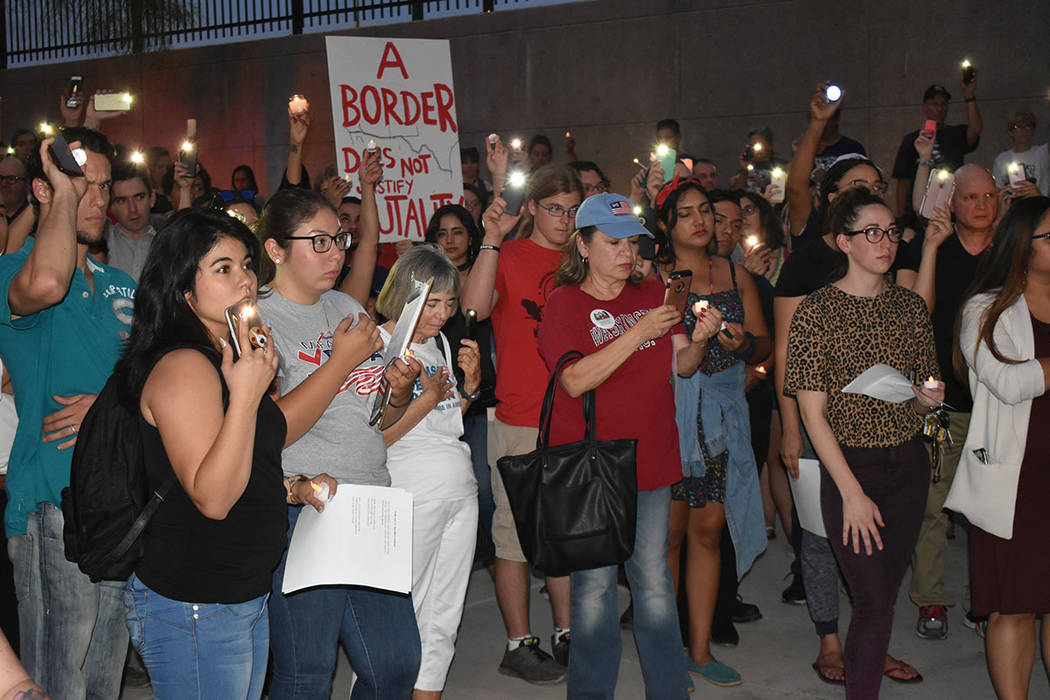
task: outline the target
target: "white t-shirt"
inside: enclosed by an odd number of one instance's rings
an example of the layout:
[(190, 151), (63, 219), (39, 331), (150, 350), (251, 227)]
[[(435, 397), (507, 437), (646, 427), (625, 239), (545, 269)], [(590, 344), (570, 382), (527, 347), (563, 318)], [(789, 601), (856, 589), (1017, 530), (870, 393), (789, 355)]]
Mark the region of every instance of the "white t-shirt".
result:
[[(416, 502), (462, 498), (477, 494), (477, 484), (473, 471), (469, 446), (459, 439), (463, 433), (463, 426), (460, 395), (456, 392), (454, 396), (441, 402), (407, 433), (388, 448), (387, 463), (392, 486), (402, 488), (412, 493)], [(449, 366), (438, 345), (438, 338), (431, 338), (420, 344), (412, 343), (411, 349), (428, 376), (432, 376), (442, 367)], [(417, 378), (413, 391), (413, 400), (422, 394), (422, 386)], [(379, 328), (385, 345), (391, 336), (385, 329)], [(442, 334), (439, 341), (448, 349), (447, 341)]]
[(1007, 150), (999, 154), (995, 159), (992, 172), (998, 186), (1003, 187), (1009, 185), (1009, 179), (1007, 168), (1010, 163), (1016, 162), (1024, 165), (1027, 178), (1034, 180), (1041, 193), (1045, 196), (1050, 196), (1050, 151), (1048, 151), (1048, 144), (1034, 145), (1026, 151), (1019, 153), (1012, 150)]

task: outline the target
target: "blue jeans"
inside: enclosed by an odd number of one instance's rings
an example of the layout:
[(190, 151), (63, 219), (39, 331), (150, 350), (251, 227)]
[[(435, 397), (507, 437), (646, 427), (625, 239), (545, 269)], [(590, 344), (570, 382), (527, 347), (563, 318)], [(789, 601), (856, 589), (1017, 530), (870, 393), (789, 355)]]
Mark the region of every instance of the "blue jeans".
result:
[[(354, 700), (404, 699), (410, 697), (420, 668), (421, 648), (413, 604), (410, 596), (371, 588), (348, 586), (316, 587), (285, 595), (281, 591), (287, 554), (286, 550), (273, 576), (273, 589), (269, 603), (272, 627), (273, 675), (270, 688), (270, 700), (329, 700), (340, 639), (348, 654), (357, 679), (351, 696)], [(302, 506), (291, 506), (289, 510), (289, 541)]]
[(38, 512), (29, 515), (26, 533), (9, 538), (8, 549), (14, 570), (21, 636), (20, 658), (29, 674), (55, 700), (109, 699), (118, 697), (128, 642), (124, 621), (122, 582), (93, 582), (65, 557), (63, 537), (63, 516), (60, 508), (50, 503), (41, 503)]
[[(670, 488), (664, 487), (650, 491), (639, 491), (634, 552), (624, 565), (631, 590), (634, 609), (634, 633), (646, 688), (646, 697), (652, 700), (671, 700), (687, 698), (685, 657), (683, 653), (673, 583), (667, 562), (669, 530)], [(617, 566), (609, 566), (571, 573), (571, 614), (572, 646), (569, 660), (568, 699), (613, 698), (621, 655), (621, 639), (617, 611)]]
[(479, 509), (478, 526), (478, 552), (485, 556), (491, 555), (493, 551), (492, 536), (492, 521), (495, 505), (492, 491), (491, 474), (488, 462), (488, 422), (486, 413), (463, 417), (464, 433), (463, 440), (470, 446), (472, 466), (478, 485), (478, 492), (477, 496)]
[(267, 664), (269, 628), (265, 595), (237, 604), (183, 602), (165, 597), (147, 587), (136, 575), (132, 575), (125, 587), (126, 620), (132, 643), (140, 654), (148, 671), (155, 700), (211, 699), (222, 700), (259, 699), (262, 693)]

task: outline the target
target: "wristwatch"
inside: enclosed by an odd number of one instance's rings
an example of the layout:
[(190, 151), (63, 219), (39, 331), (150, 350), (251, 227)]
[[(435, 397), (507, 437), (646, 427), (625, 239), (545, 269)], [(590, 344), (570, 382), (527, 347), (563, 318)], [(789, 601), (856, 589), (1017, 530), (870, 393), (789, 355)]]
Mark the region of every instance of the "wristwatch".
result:
[(469, 394), (465, 393), (462, 394), (462, 399), (469, 402), (474, 402), (480, 397), (481, 393), (481, 387), (479, 386), (475, 391)]

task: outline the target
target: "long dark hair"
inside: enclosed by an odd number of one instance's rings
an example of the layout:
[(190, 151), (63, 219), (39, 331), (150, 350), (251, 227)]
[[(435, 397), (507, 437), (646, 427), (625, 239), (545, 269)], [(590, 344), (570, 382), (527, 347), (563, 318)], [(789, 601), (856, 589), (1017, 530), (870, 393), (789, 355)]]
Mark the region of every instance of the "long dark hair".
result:
[[(666, 185), (664, 189), (676, 185), (660, 205), (657, 214), (659, 221), (664, 224), (664, 240), (657, 258), (657, 262), (662, 265), (673, 265), (676, 259), (672, 239), (672, 232), (678, 221), (677, 203), (685, 193), (692, 190), (700, 192), (709, 205), (713, 207), (710, 196), (697, 179), (689, 178), (682, 181)], [(712, 244), (716, 244), (712, 229)]]
[(742, 199), (747, 199), (756, 209), (759, 216), (759, 236), (763, 245), (768, 249), (774, 250), (784, 245), (785, 233), (783, 224), (768, 200), (760, 194), (747, 191), (737, 192)]
[[(992, 246), (982, 254), (974, 281), (967, 291), (963, 304), (976, 294), (992, 292), (996, 295), (979, 320), (978, 347), (983, 341), (997, 361), (1008, 364), (1022, 363), (1023, 358), (1010, 358), (1003, 355), (994, 341), (995, 327), (1002, 313), (1016, 302), (1024, 292), (1027, 279), (1027, 268), (1032, 254), (1032, 237), (1040, 222), (1050, 209), (1050, 198), (1041, 196), (1019, 199), (1013, 203), (995, 231)], [(953, 352), (953, 369), (964, 382), (967, 375), (967, 366), (959, 344), (961, 310), (955, 321)]]
[(829, 208), (829, 195), (839, 192), (842, 179), (848, 171), (855, 167), (865, 165), (875, 170), (882, 180), (882, 173), (872, 160), (859, 156), (851, 158), (844, 158), (834, 163), (826, 172), (820, 184), (819, 191), (819, 210), (826, 213)]
[(453, 215), (458, 218), (468, 233), (468, 244), (467, 259), (468, 265), (472, 265), (479, 251), (482, 240), (482, 235), (477, 223), (463, 206), (455, 204), (448, 204), (437, 209), (431, 217), (425, 235), (425, 241), (437, 245), (437, 234), (440, 227), (440, 220), (447, 215)]
[(258, 261), (260, 253), (259, 243), (246, 226), (235, 218), (198, 209), (190, 208), (175, 213), (154, 239), (137, 287), (131, 330), (122, 355), (115, 367), (114, 374), (118, 377), (121, 399), (131, 406), (136, 406), (144, 384), (156, 359), (175, 346), (187, 345), (199, 347), (204, 352), (215, 352), (212, 337), (187, 302), (186, 293), (194, 291), (199, 264), (221, 238), (232, 238), (244, 244), (253, 261)]
[[(834, 236), (855, 230), (861, 209), (868, 206), (881, 206), (890, 209), (883, 199), (863, 187), (856, 187), (842, 193), (831, 202), (825, 217), (825, 229)], [(848, 270), (848, 257), (838, 246), (836, 241), (835, 252), (836, 268), (828, 282), (836, 281), (842, 278)]]
[(234, 180), (238, 171), (243, 171), (246, 175), (249, 181), (249, 185), (248, 189), (255, 194), (258, 194), (258, 185), (257, 185), (254, 173), (251, 167), (245, 164), (235, 166), (231, 174), (231, 189), (237, 190)]

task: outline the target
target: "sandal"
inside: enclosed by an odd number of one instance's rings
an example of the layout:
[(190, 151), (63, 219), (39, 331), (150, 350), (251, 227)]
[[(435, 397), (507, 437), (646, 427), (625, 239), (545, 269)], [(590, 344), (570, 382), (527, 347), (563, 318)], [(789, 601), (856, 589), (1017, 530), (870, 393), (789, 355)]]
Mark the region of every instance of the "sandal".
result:
[[(894, 664), (893, 666), (884, 670), (883, 675), (889, 679), (899, 683), (909, 684), (920, 683), (925, 679), (913, 666), (887, 655), (888, 660)], [(908, 677), (901, 677), (893, 675), (895, 673), (914, 673)]]
[(813, 662), (812, 668), (821, 680), (826, 683), (832, 685), (845, 686), (845, 678), (839, 679), (833, 678), (826, 675), (821, 666), (816, 662)]

